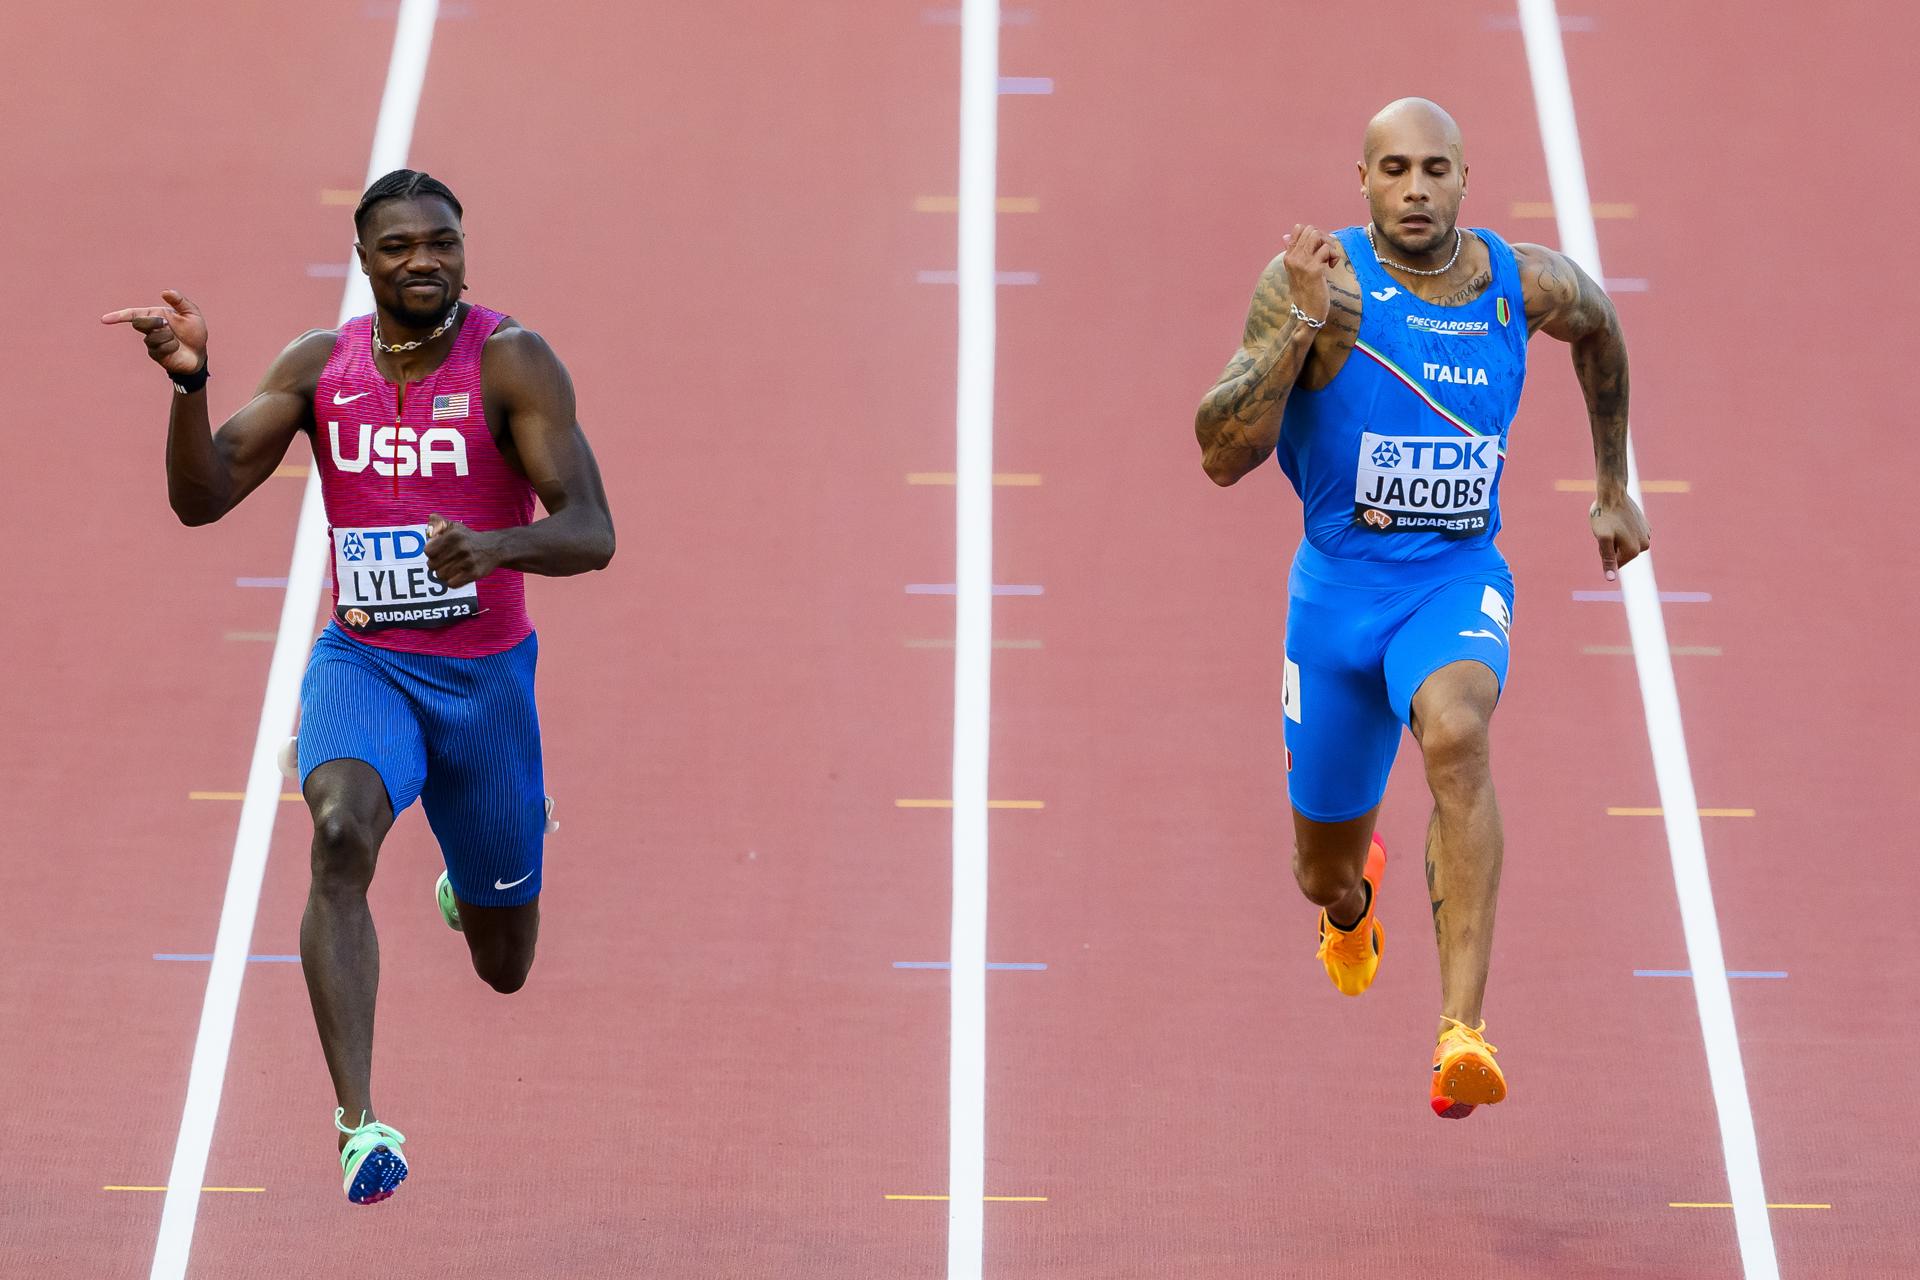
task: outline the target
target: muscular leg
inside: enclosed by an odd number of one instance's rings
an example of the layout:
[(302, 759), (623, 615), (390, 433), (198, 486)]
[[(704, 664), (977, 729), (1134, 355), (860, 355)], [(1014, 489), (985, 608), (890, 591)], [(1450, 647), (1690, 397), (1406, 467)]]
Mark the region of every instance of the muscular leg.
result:
[(1457, 661), (1431, 674), (1412, 699), (1411, 728), (1421, 747), (1434, 808), (1427, 835), (1426, 867), (1440, 960), (1444, 1016), (1474, 1026), (1479, 1024), (1489, 967), (1497, 894), (1503, 857), (1503, 834), (1490, 771), (1488, 728), (1500, 690), (1494, 672), (1478, 661)]
[(1293, 869), (1298, 885), (1308, 900), (1326, 909), (1332, 924), (1347, 930), (1359, 921), (1367, 906), (1367, 889), (1363, 877), (1370, 841), (1378, 814), (1378, 806), (1361, 816), (1339, 823), (1321, 823), (1294, 812), (1295, 846)]
[(336, 1097), (349, 1123), (376, 1118), (370, 1094), (371, 1055), (379, 965), (377, 940), (366, 898), (381, 842), (394, 821), (386, 789), (379, 774), (362, 760), (340, 759), (321, 765), (310, 773), (303, 789), (314, 821), (310, 892), (300, 929), (300, 950), (311, 1003)]
[(524, 984), (534, 959), (539, 923), (538, 898), (527, 903), (512, 907), (488, 907), (459, 902), (458, 907), (462, 931), (468, 945), (475, 972), (499, 993), (508, 994), (518, 991)]

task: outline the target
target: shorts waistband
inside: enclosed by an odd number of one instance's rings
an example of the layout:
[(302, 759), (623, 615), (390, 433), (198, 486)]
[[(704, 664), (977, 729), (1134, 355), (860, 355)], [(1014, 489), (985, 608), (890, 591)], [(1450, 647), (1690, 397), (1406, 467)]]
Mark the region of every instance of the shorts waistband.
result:
[(1294, 569), (1316, 579), (1331, 584), (1371, 589), (1404, 589), (1438, 581), (1488, 572), (1511, 578), (1511, 572), (1504, 555), (1490, 542), (1419, 560), (1364, 560), (1332, 556), (1305, 539), (1300, 542), (1293, 564)]

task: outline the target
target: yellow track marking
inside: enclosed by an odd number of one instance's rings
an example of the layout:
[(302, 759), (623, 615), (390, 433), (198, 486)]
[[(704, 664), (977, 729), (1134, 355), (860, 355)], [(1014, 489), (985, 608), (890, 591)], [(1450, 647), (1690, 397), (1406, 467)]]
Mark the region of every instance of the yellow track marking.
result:
[[(1685, 493), (1692, 492), (1690, 482), (1685, 480), (1641, 480), (1642, 493)], [(1561, 479), (1555, 481), (1555, 491), (1590, 493), (1596, 492), (1596, 482), (1592, 479)]]
[[(1751, 818), (1756, 816), (1756, 810), (1749, 808), (1700, 808), (1697, 812), (1699, 817), (1734, 818)], [(1648, 808), (1628, 807), (1610, 807), (1606, 809), (1607, 816), (1636, 817), (1655, 817), (1664, 815), (1664, 809), (1657, 807)]]

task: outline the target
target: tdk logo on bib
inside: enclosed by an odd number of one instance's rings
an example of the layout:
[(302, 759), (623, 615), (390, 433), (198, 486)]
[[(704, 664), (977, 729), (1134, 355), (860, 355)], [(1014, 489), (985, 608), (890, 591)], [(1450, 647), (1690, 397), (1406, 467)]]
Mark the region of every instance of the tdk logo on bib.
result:
[(465, 439), (457, 428), (434, 427), (418, 433), (413, 427), (388, 425), (376, 427), (359, 424), (354, 452), (351, 458), (343, 452), (341, 423), (329, 421), (328, 425), (333, 463), (341, 472), (358, 473), (370, 467), (379, 475), (408, 477), (417, 474), (432, 478), (436, 464), (443, 469), (450, 466), (456, 476), (467, 476), (468, 468)]
[(1498, 443), (1494, 438), (1388, 437), (1368, 432), (1362, 434), (1356, 477), (1354, 522), (1380, 532), (1430, 532), (1456, 538), (1483, 533), (1490, 527), (1493, 488), (1500, 462)]

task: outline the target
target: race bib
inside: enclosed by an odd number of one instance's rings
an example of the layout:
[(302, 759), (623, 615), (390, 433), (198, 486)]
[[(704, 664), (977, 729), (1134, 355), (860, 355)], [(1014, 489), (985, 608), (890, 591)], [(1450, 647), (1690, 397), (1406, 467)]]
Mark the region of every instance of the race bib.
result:
[(1493, 492), (1500, 462), (1499, 443), (1495, 438), (1393, 437), (1362, 433), (1356, 478), (1354, 523), (1384, 533), (1431, 532), (1453, 539), (1484, 533), (1491, 527)]
[(426, 555), (427, 530), (424, 524), (378, 528), (334, 529), (334, 578), (338, 591), (335, 616), (346, 628), (362, 633), (390, 627), (441, 627), (478, 614), (477, 583), (450, 589), (430, 572)]

